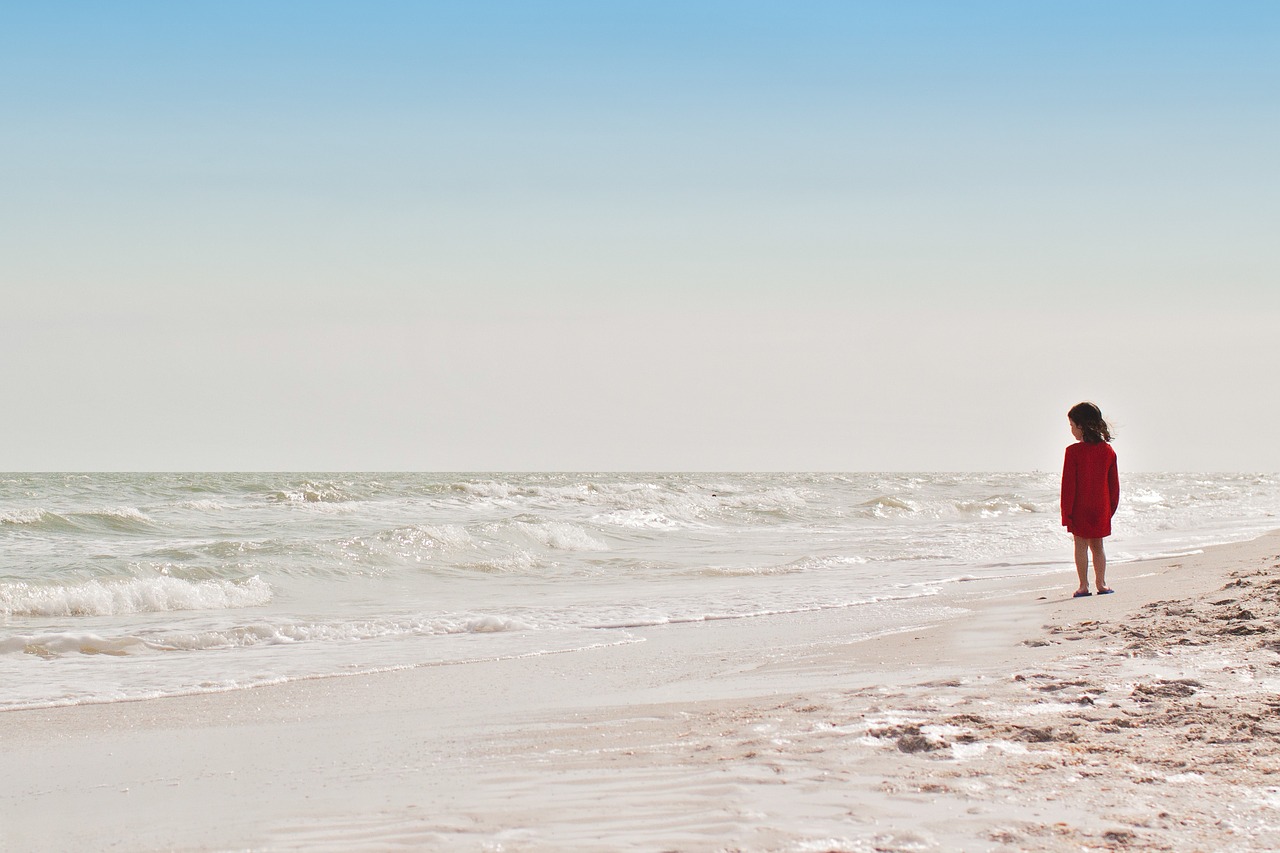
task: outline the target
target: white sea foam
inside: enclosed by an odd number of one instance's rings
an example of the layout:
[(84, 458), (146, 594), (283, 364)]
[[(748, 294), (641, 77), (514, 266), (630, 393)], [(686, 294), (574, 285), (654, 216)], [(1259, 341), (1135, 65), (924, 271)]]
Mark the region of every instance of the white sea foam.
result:
[(242, 608), (264, 605), (272, 599), (272, 588), (257, 576), (238, 581), (224, 580), (189, 581), (171, 577), (160, 577), (110, 580), (94, 580), (68, 585), (42, 585), (19, 582), (0, 582), (0, 612), (8, 616), (100, 616), (169, 611)]
[(313, 503), (339, 503), (361, 499), (350, 485), (343, 483), (306, 481), (294, 487), (276, 490), (270, 494), (270, 499), (275, 502), (312, 504)]
[(446, 618), (432, 617), (413, 617), (329, 623), (281, 623), (259, 622), (217, 630), (199, 631), (153, 631), (137, 636), (106, 637), (86, 632), (54, 632), (38, 634), (22, 634), (0, 639), (0, 654), (22, 653), (50, 657), (69, 653), (123, 655), (154, 651), (201, 651), (303, 643), (357, 641), (398, 637), (496, 633), (530, 631), (533, 627), (519, 619), (489, 614), (471, 614)]
[[(508, 633), (484, 641), (484, 649), (471, 645), (454, 646), (451, 653), (424, 660), (348, 660), (340, 667), (323, 673), (285, 666), (275, 670), (258, 668), (231, 676), (222, 671), (210, 674), (210, 658), (151, 647), (137, 638), (106, 639), (89, 635), (31, 635), (34, 645), (17, 650), (26, 654), (9, 655), (11, 665), (25, 659), (35, 665), (18, 670), (28, 677), (20, 684), (8, 684), (0, 696), (0, 709), (34, 709), (225, 692), (303, 680), (396, 671), (419, 667), (490, 661), (530, 659), (569, 651), (598, 649), (643, 641), (639, 638), (621, 632), (602, 639), (597, 631), (563, 631), (538, 633), (536, 646), (523, 645), (520, 633)], [(120, 682), (114, 668), (101, 663), (129, 664), (130, 652), (152, 650), (153, 654), (145, 661), (149, 672), (165, 673), (163, 680)], [(299, 646), (286, 644), (260, 644), (231, 649), (210, 649), (224, 661), (228, 654), (252, 655), (256, 661), (285, 661), (280, 652), (289, 653)], [(33, 673), (50, 671), (50, 667), (65, 668), (74, 673), (58, 691), (42, 692), (29, 681)], [(344, 660), (343, 651), (361, 647), (347, 642), (322, 648), (326, 659)], [(160, 664), (177, 663), (179, 668), (160, 670)], [(385, 654), (388, 646), (374, 642), (373, 647)]]
[(847, 567), (863, 565), (869, 562), (867, 558), (859, 555), (816, 555), (803, 557), (789, 565), (798, 566), (805, 570), (823, 568), (830, 568)]
[(39, 521), (86, 527), (92, 529), (99, 529), (105, 527), (125, 531), (138, 531), (150, 529), (153, 524), (153, 519), (136, 507), (123, 505), (105, 507), (48, 515)]
[(659, 530), (674, 530), (683, 526), (674, 520), (660, 513), (650, 511), (634, 510), (616, 510), (592, 516), (592, 520), (599, 523), (629, 528)]
[(23, 508), (10, 510), (0, 510), (0, 524), (13, 525), (31, 525), (38, 524), (50, 517), (50, 513), (40, 508)]
[(217, 512), (233, 509), (233, 505), (229, 503), (212, 499), (198, 499), (194, 500), (186, 501), (177, 504), (178, 508), (186, 510)]
[(531, 625), (518, 619), (488, 614), (476, 614), (448, 617), (413, 617), (327, 623), (281, 623), (259, 622), (222, 630), (193, 632), (166, 632), (146, 638), (150, 648), (189, 651), (314, 642), (356, 641), (393, 637), (502, 633), (533, 630)]
[(516, 488), (513, 484), (493, 481), (485, 482), (468, 482), (456, 483), (451, 486), (452, 491), (472, 498), (495, 502), (508, 503), (516, 496), (528, 496), (532, 494), (531, 490)]
[(837, 569), (841, 567), (853, 567), (865, 565), (868, 561), (865, 557), (857, 556), (828, 555), (818, 556), (806, 556), (806, 557), (784, 564), (760, 566), (715, 566), (698, 569), (700, 573), (713, 576), (736, 577), (795, 574), (827, 569)]
[(459, 525), (418, 525), (412, 528), (408, 537), (410, 541), (445, 550), (460, 550), (474, 545), (475, 541), (465, 528)]
[(137, 637), (105, 638), (91, 633), (60, 632), (26, 635), (18, 635), (0, 639), (0, 654), (25, 653), (47, 658), (69, 653), (122, 655), (145, 647), (145, 643)]
[(882, 518), (914, 514), (919, 512), (920, 506), (917, 502), (888, 495), (883, 495), (863, 502), (860, 506), (864, 510), (862, 514), (869, 517)]
[(103, 508), (87, 515), (94, 516), (106, 519), (122, 519), (132, 521), (147, 522), (151, 522), (152, 519), (136, 507), (128, 506), (116, 506)]
[(954, 504), (957, 510), (963, 514), (976, 514), (984, 518), (993, 518), (1016, 513), (1034, 513), (1046, 511), (1038, 504), (1012, 496), (996, 496), (977, 501), (961, 501)]
[(460, 563), (458, 567), (465, 570), (484, 573), (505, 574), (525, 574), (547, 564), (529, 551), (518, 550), (510, 554), (495, 558), (470, 561)]
[(517, 529), (535, 541), (549, 548), (558, 550), (583, 551), (605, 551), (610, 548), (607, 544), (591, 536), (584, 528), (570, 523), (562, 522), (536, 523), (516, 522)]
[(430, 525), (420, 524), (384, 530), (372, 536), (358, 536), (340, 543), (345, 552), (355, 555), (358, 560), (361, 554), (401, 562), (430, 560), (444, 554), (451, 554), (465, 550), (477, 544), (472, 536), (461, 525)]
[(693, 573), (713, 577), (750, 577), (794, 574), (806, 571), (803, 566), (794, 563), (790, 564), (765, 566), (713, 566), (696, 569)]

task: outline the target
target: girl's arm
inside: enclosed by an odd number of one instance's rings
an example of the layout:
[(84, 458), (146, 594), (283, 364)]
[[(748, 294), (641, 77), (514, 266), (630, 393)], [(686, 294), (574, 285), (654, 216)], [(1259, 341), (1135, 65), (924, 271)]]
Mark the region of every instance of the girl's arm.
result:
[(1076, 480), (1074, 467), (1072, 463), (1073, 459), (1070, 446), (1065, 454), (1061, 487), (1061, 524), (1068, 527), (1074, 503)]
[(1117, 461), (1114, 454), (1111, 459), (1108, 471), (1108, 489), (1110, 500), (1110, 509), (1113, 516), (1117, 510), (1120, 498), (1120, 490)]

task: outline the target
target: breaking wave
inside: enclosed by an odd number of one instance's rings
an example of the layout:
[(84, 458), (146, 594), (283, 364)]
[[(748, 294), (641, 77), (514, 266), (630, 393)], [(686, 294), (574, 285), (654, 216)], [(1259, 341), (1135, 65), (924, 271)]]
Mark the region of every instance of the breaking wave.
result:
[(388, 619), (334, 623), (295, 623), (275, 624), (264, 622), (216, 631), (169, 633), (147, 640), (150, 647), (165, 650), (203, 650), (310, 642), (366, 640), (400, 636), (434, 636), (458, 634), (483, 634), (532, 630), (531, 626), (519, 620), (495, 615), (478, 614), (451, 618), (435, 617)]
[(163, 576), (122, 580), (95, 580), (69, 585), (42, 585), (19, 582), (0, 583), (0, 612), (8, 616), (103, 616), (139, 613), (210, 609), (232, 609), (264, 605), (272, 599), (271, 586), (255, 576), (244, 580), (204, 580), (196, 582)]
[(591, 536), (587, 530), (571, 523), (559, 522), (542, 523), (516, 522), (516, 529), (536, 542), (550, 549), (573, 551), (605, 551), (610, 549), (607, 544)]
[(278, 489), (269, 493), (268, 498), (271, 502), (282, 503), (305, 504), (312, 503), (342, 503), (361, 500), (365, 497), (352, 484), (329, 481), (307, 481), (290, 488)]
[(148, 652), (200, 651), (315, 642), (354, 641), (403, 636), (434, 636), (460, 634), (484, 634), (533, 630), (531, 626), (517, 619), (485, 614), (476, 614), (450, 618), (429, 618), (381, 619), (340, 623), (290, 623), (276, 624), (263, 622), (210, 631), (174, 631), (137, 636), (107, 637), (85, 632), (53, 632), (37, 634), (22, 634), (0, 639), (0, 654), (31, 654), (43, 657), (56, 657), (67, 654), (120, 656)]

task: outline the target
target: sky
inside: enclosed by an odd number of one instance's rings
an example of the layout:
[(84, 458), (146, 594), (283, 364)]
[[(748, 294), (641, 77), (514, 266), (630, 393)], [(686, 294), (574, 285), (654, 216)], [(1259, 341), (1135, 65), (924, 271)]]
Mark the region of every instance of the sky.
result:
[(1088, 398), (1113, 422), (1122, 470), (1280, 472), (1280, 348), (1280, 3), (1262, 2), (812, 0), (586, 0), (98, 2), (0, 3), (0, 470), (842, 471), (1055, 470), (1070, 439), (1065, 410)]

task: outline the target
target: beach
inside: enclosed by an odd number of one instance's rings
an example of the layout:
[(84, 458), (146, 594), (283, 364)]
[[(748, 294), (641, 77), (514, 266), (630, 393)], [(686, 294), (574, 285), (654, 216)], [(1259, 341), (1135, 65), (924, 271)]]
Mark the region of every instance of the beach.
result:
[(1275, 781), (1280, 683), (1275, 590), (1280, 587), (1280, 533), (1187, 555), (1111, 566), (1115, 595), (1072, 600), (1073, 573), (955, 583), (941, 594), (958, 614), (894, 633), (860, 640), (850, 608), (636, 628), (644, 641), (555, 654), (449, 663), (355, 676), (308, 679), (246, 690), (0, 713), (7, 768), (0, 787), (4, 849), (22, 850), (887, 850), (1265, 850), (1280, 846), (1280, 790)]
[[(1280, 395), (1275, 394), (1280, 204), (1280, 3), (876, 2), (364, 2), (7, 3), (0, 33), (0, 162), (10, 163), (0, 195), (0, 360), (6, 375), (0, 449), (0, 853), (383, 853), (1076, 853), (1080, 851), (1280, 851)], [(1109, 590), (1077, 597), (1076, 551), (1096, 561), (1104, 537)]]

